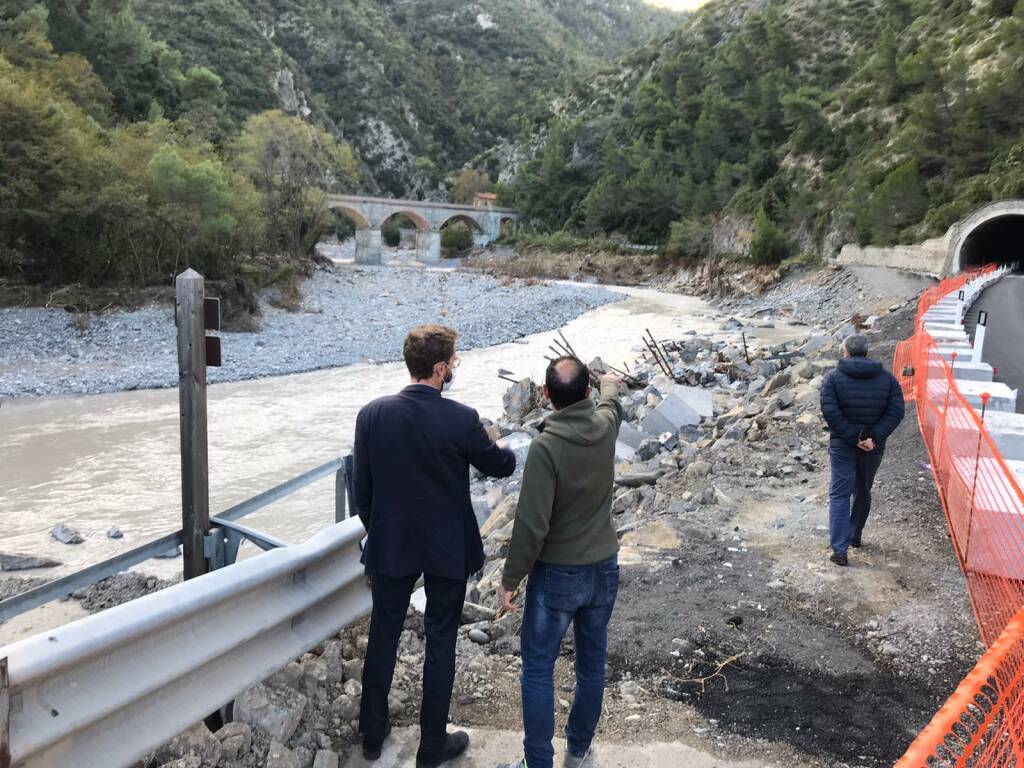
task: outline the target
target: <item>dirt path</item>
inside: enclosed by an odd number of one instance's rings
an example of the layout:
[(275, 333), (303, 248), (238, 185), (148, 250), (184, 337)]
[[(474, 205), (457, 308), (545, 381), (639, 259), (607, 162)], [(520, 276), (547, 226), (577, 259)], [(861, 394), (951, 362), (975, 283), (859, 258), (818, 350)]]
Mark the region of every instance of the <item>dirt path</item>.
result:
[[(778, 763), (766, 763), (762, 760), (739, 761), (723, 760), (717, 756), (676, 743), (664, 743), (654, 741), (642, 746), (614, 744), (603, 744), (595, 750), (595, 757), (587, 768), (677, 768), (682, 765), (692, 768), (774, 768)], [(494, 768), (496, 764), (512, 762), (521, 755), (522, 732), (487, 729), (473, 729), (469, 732), (471, 740), (470, 749), (464, 758), (453, 764), (453, 768)], [(417, 728), (405, 728), (393, 732), (378, 762), (368, 762), (358, 753), (352, 755), (345, 764), (347, 768), (405, 768), (413, 763), (419, 735)], [(555, 755), (555, 765), (560, 764), (563, 750), (557, 745)]]
[[(827, 438), (818, 421), (776, 433), (763, 448), (735, 463), (716, 461), (707, 478), (689, 478), (683, 472), (658, 491), (663, 503), (655, 519), (662, 536), (639, 546), (624, 537), (622, 587), (610, 631), (608, 699), (600, 737), (617, 741), (679, 740), (738, 759), (769, 755), (793, 765), (891, 765), (973, 665), (980, 648), (961, 573), (953, 555), (912, 409), (891, 440), (875, 485), (874, 507), (861, 550), (851, 550), (851, 567), (842, 570), (828, 562), (827, 515), (828, 480)], [(515, 638), (500, 638), (489, 655), (470, 659), (460, 666), (454, 722), (515, 728), (519, 715)], [(883, 319), (873, 337), (873, 358), (890, 361), (894, 342), (909, 333), (914, 310), (909, 308)], [(559, 697), (572, 699), (571, 655), (559, 667)], [(685, 511), (679, 501), (713, 488), (718, 501)]]

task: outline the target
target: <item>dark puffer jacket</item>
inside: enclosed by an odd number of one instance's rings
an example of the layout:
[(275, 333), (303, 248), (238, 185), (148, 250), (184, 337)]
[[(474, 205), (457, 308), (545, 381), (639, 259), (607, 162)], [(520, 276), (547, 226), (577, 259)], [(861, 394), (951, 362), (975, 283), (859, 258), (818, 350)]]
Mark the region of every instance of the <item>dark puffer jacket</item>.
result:
[(876, 443), (876, 452), (881, 452), (888, 437), (902, 421), (905, 411), (903, 395), (898, 381), (877, 362), (865, 357), (851, 357), (840, 360), (836, 369), (830, 372), (823, 381), (821, 391), (821, 409), (832, 435), (832, 441), (855, 445), (860, 438), (872, 437)]

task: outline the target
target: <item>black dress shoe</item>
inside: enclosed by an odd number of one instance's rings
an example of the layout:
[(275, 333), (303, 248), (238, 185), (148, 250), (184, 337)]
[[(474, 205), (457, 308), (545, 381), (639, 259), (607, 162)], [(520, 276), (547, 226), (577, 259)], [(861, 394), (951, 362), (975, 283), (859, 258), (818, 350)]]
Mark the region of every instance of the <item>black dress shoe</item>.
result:
[(468, 734), (462, 731), (446, 734), (446, 742), (439, 755), (432, 756), (425, 756), (418, 751), (416, 758), (416, 768), (434, 768), (463, 754), (468, 748), (470, 740)]
[(829, 560), (839, 566), (848, 566), (848, 556), (844, 553), (839, 553), (833, 552), (830, 557)]
[(382, 752), (383, 744), (392, 731), (392, 726), (390, 720), (386, 725), (384, 734), (380, 742), (374, 743), (370, 743), (364, 739), (362, 746), (362, 752), (365, 759), (369, 761), (374, 761), (380, 758)]
[(859, 548), (862, 546), (861, 537), (856, 535), (855, 537), (851, 538), (849, 542), (850, 547)]

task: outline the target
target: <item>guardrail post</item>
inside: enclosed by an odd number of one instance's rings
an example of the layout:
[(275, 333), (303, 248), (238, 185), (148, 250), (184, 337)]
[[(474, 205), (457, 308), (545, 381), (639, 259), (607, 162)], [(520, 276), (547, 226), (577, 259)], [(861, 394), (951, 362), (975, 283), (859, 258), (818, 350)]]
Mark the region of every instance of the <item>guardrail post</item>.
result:
[(10, 740), (10, 698), (9, 687), (8, 658), (0, 658), (0, 768), (10, 768), (11, 763)]
[(176, 277), (176, 308), (179, 382), (183, 541), (183, 575), (186, 580), (208, 573), (207, 561), (204, 555), (204, 540), (209, 530), (209, 475), (208, 466), (206, 372), (206, 347), (204, 305), (204, 277), (191, 268)]

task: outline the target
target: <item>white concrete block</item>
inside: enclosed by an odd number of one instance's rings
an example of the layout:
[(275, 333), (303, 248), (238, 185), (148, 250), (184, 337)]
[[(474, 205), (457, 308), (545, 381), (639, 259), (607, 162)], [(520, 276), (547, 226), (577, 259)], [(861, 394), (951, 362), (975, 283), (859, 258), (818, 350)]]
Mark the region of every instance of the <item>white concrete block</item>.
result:
[(711, 391), (702, 388), (674, 385), (657, 408), (646, 416), (642, 423), (643, 429), (654, 436), (666, 432), (677, 432), (681, 427), (699, 424), (702, 418), (710, 418), (713, 414), (713, 400)]
[(652, 436), (636, 428), (631, 424), (627, 422), (622, 422), (618, 434), (618, 441), (623, 443), (628, 446), (635, 449), (646, 439)]
[(985, 382), (991, 382), (993, 379), (993, 370), (992, 366), (986, 363), (974, 363), (967, 359), (962, 359), (958, 356), (957, 360), (953, 366), (953, 371), (954, 377), (958, 380), (969, 380)]
[(986, 413), (985, 425), (987, 430), (1004, 458), (1008, 460), (1024, 460), (1024, 414), (997, 412)]

